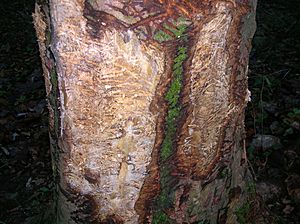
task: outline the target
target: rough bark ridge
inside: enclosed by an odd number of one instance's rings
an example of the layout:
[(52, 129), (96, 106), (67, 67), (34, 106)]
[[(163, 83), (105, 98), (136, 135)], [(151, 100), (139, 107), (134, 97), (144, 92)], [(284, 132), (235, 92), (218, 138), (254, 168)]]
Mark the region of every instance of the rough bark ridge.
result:
[(249, 176), (243, 156), (243, 123), (244, 109), (249, 97), (246, 77), (250, 44), (255, 28), (255, 0), (205, 0), (201, 1), (187, 0), (176, 1), (172, 0), (50, 0), (50, 17), (37, 6), (34, 17), (38, 36), (49, 102), (51, 136), (53, 148), (53, 159), (58, 178), (58, 223), (194, 223), (199, 222), (218, 223), (237, 223), (236, 210), (245, 203), (246, 180)]

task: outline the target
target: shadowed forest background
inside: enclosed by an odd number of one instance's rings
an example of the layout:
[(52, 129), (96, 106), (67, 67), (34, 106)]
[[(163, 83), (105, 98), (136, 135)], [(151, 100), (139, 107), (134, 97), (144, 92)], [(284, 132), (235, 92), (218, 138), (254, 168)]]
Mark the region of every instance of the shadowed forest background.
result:
[[(257, 29), (250, 58), (249, 73), (249, 88), (252, 94), (247, 110), (246, 123), (248, 160), (255, 179), (251, 191), (258, 194), (268, 214), (274, 217), (274, 223), (300, 223), (300, 212), (299, 208), (300, 198), (300, 140), (299, 136), (300, 126), (300, 66), (299, 62), (300, 38), (300, 2), (296, 0), (281, 1), (277, 0), (262, 0), (258, 2), (257, 15)], [(35, 32), (32, 21), (32, 13), (34, 9), (34, 0), (2, 0), (0, 4), (1, 23), (0, 36), (0, 162), (0, 224), (39, 223), (51, 223), (53, 190), (52, 173), (47, 124), (48, 120), (46, 96)], [(237, 211), (240, 223), (247, 223), (253, 214), (249, 213), (251, 204)]]

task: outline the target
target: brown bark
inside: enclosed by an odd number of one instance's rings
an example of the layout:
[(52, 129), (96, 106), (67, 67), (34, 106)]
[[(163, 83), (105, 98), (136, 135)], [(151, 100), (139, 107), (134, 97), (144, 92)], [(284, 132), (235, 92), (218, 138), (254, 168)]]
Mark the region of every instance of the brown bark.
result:
[[(58, 190), (57, 209), (57, 223), (237, 223), (237, 210), (247, 203), (246, 181), (251, 181), (244, 155), (244, 110), (249, 97), (247, 86), (247, 69), (250, 44), (255, 28), (255, 0), (200, 0), (142, 0), (49, 0), (50, 15), (46, 4), (37, 7), (34, 15), (49, 102), (50, 126), (54, 168), (57, 172)], [(180, 96), (174, 108), (167, 99), (179, 70)], [(172, 137), (169, 155), (163, 152), (168, 135)], [(173, 109), (179, 109), (179, 115), (172, 120), (167, 120)], [(186, 31), (178, 35), (181, 25)], [(159, 32), (163, 33), (164, 37), (158, 37)], [(170, 132), (176, 133), (175, 137)]]

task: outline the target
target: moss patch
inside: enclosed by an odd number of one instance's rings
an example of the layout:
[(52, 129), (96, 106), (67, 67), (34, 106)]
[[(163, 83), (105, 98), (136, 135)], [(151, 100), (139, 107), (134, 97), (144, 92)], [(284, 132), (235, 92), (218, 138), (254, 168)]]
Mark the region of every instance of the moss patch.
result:
[(180, 116), (181, 107), (179, 103), (180, 94), (182, 87), (183, 66), (183, 62), (186, 60), (187, 56), (186, 51), (187, 51), (186, 47), (178, 47), (178, 52), (176, 58), (174, 59), (173, 72), (173, 79), (170, 86), (165, 98), (167, 100), (169, 108), (168, 107), (168, 112), (166, 120), (166, 129), (165, 138), (163, 142), (160, 154), (160, 160), (162, 163), (166, 161), (168, 157), (170, 157), (172, 153), (172, 149), (173, 141), (175, 137), (177, 125), (177, 121)]
[(236, 210), (237, 219), (240, 224), (244, 224), (248, 223), (248, 214), (249, 214), (251, 210), (251, 206), (249, 202), (246, 202), (244, 205)]
[(153, 217), (153, 222), (151, 223), (156, 224), (171, 224), (173, 223), (171, 219), (163, 212), (159, 211), (160, 212), (155, 213)]
[(56, 71), (56, 67), (53, 67), (50, 72), (50, 80), (52, 87), (51, 91), (48, 97), (48, 98), (50, 105), (54, 112), (54, 133), (52, 134), (57, 135), (59, 131), (59, 118), (58, 103), (58, 99), (59, 95), (58, 90), (58, 80)]
[[(161, 43), (164, 42), (169, 41), (177, 39), (175, 38), (181, 39), (187, 28), (186, 21), (184, 18), (179, 18), (178, 20), (173, 23), (173, 24), (176, 28), (164, 24), (163, 27), (166, 30), (159, 30), (154, 34), (153, 39)], [(171, 35), (165, 31), (169, 31), (174, 34), (172, 35)]]
[[(177, 48), (177, 52), (176, 56), (173, 61), (172, 74), (172, 80), (169, 88), (165, 96), (165, 100), (167, 101), (168, 105), (168, 111), (166, 119), (165, 130), (165, 137), (161, 147), (159, 159), (160, 165), (160, 188), (161, 190), (156, 202), (156, 206), (157, 210), (154, 211), (152, 223), (173, 223), (169, 217), (163, 211), (171, 207), (174, 201), (174, 192), (171, 185), (172, 180), (171, 171), (171, 167), (168, 161), (170, 157), (174, 152), (174, 141), (176, 137), (177, 124), (180, 117), (181, 111), (181, 106), (179, 101), (182, 88), (182, 83), (184, 70), (183, 65), (187, 57), (187, 47), (185, 46), (187, 42), (187, 37), (183, 34), (186, 30), (187, 26), (184, 24), (180, 24), (176, 29), (164, 26), (169, 30), (175, 34), (179, 39), (179, 45)], [(160, 36), (165, 40), (169, 40), (169, 37), (165, 34)]]

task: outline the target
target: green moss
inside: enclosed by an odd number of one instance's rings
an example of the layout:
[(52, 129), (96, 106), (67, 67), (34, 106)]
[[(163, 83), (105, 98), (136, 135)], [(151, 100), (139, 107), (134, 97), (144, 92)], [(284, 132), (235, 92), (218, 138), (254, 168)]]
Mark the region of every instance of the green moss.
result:
[(236, 210), (237, 220), (240, 224), (246, 224), (247, 222), (247, 217), (250, 211), (251, 207), (249, 202), (246, 202), (244, 205)]
[[(184, 71), (183, 65), (187, 57), (187, 48), (183, 45), (187, 43), (185, 38), (181, 40), (182, 45), (177, 48), (177, 54), (173, 61), (173, 67), (172, 80), (170, 84), (169, 88), (166, 94), (165, 99), (168, 104), (168, 111), (166, 119), (165, 130), (165, 137), (162, 144), (160, 152), (160, 186), (161, 190), (156, 202), (156, 206), (157, 210), (154, 212), (153, 219), (153, 223), (174, 223), (163, 211), (171, 206), (174, 201), (174, 193), (171, 186), (172, 176), (170, 175), (171, 169), (170, 163), (167, 161), (174, 152), (173, 148), (176, 137), (177, 123), (181, 113), (181, 106), (179, 101), (182, 88), (183, 73)], [(183, 36), (186, 29), (186, 25), (179, 25), (176, 30), (169, 27), (165, 27), (173, 32), (177, 36)]]
[(55, 133), (58, 133), (59, 125), (59, 114), (57, 101), (58, 99), (58, 80), (57, 76), (56, 69), (54, 66), (50, 72), (50, 81), (52, 86), (51, 91), (51, 92), (49, 95), (49, 101), (51, 106), (54, 111), (54, 128)]
[(161, 211), (158, 212), (154, 214), (152, 223), (155, 224), (171, 224), (173, 223), (165, 213)]
[(161, 152), (161, 156), (160, 158), (163, 163), (170, 155), (171, 157), (172, 151), (173, 139), (175, 138), (176, 130), (176, 125), (177, 121), (180, 116), (181, 107), (179, 103), (180, 94), (182, 86), (183, 64), (187, 57), (186, 52), (187, 49), (184, 47), (179, 47), (177, 56), (174, 60), (173, 71), (173, 79), (170, 86), (165, 98), (167, 100), (169, 108), (166, 120), (166, 135), (162, 145)]
[(167, 189), (163, 189), (161, 192), (161, 193), (158, 199), (158, 202), (161, 207), (168, 207), (170, 205), (171, 201), (171, 199), (168, 194), (168, 190)]
[(164, 161), (171, 155), (172, 151), (172, 136), (169, 134), (167, 134), (164, 140), (163, 144), (161, 148), (160, 157), (162, 161)]
[(155, 33), (154, 38), (156, 41), (160, 42), (169, 41), (173, 39), (170, 35), (160, 30), (159, 31)]
[(256, 193), (256, 186), (255, 182), (249, 182), (246, 186), (246, 191), (251, 195), (255, 195)]
[(49, 29), (47, 29), (46, 34), (46, 40), (45, 44), (46, 46), (50, 46), (51, 42), (51, 33)]
[(183, 37), (187, 27), (186, 23), (186, 19), (182, 18), (179, 18), (178, 20), (174, 22), (174, 26), (176, 26), (176, 28), (168, 26), (169, 25), (163, 24), (164, 28), (170, 31), (175, 35), (173, 36), (172, 36), (161, 30), (159, 30), (155, 33), (153, 39), (161, 43), (167, 41), (173, 40), (176, 38), (185, 38), (186, 41), (186, 37)]
[(170, 107), (176, 107), (177, 102), (178, 103), (180, 91), (182, 84), (180, 79), (176, 78), (175, 79), (172, 84), (167, 94), (166, 95), (166, 99), (168, 102)]
[(58, 85), (58, 81), (57, 76), (56, 69), (57, 68), (53, 67), (50, 73), (50, 81), (52, 85), (52, 90), (55, 91), (57, 90)]

